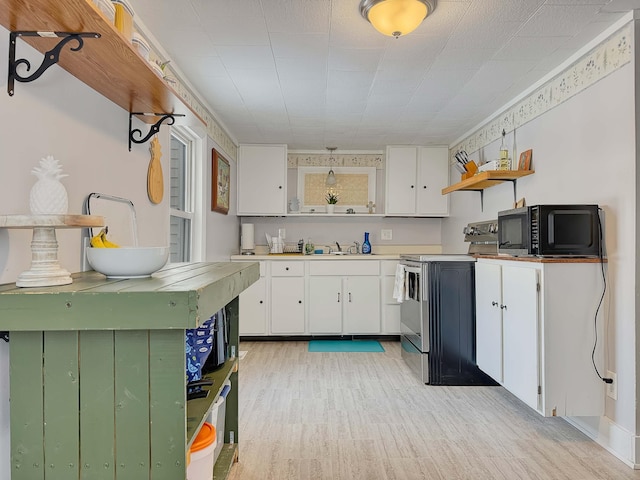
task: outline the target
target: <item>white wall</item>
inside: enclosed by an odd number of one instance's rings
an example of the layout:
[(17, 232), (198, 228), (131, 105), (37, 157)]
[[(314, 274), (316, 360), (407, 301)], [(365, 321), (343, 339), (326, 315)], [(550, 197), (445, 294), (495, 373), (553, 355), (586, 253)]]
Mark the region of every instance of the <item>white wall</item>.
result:
[[(237, 169), (236, 162), (223, 154), (223, 150), (212, 140), (208, 139), (207, 149), (205, 153), (207, 186), (204, 206), (206, 222), (206, 261), (229, 261), (229, 256), (240, 253), (240, 222), (237, 216), (237, 202), (235, 188), (237, 181)], [(222, 214), (211, 210), (211, 192), (212, 164), (211, 157), (213, 147), (229, 161), (231, 173), (230, 183), (231, 187), (230, 198), (230, 207), (227, 215)]]
[[(441, 245), (441, 218), (393, 218), (358, 216), (348, 216), (337, 218), (329, 217), (322, 213), (318, 213), (314, 216), (302, 217), (242, 217), (242, 223), (253, 223), (255, 227), (255, 239), (256, 245), (266, 245), (265, 233), (275, 237), (278, 233), (278, 228), (286, 228), (286, 243), (296, 244), (300, 238), (306, 240), (311, 238), (316, 245), (334, 245), (335, 241), (346, 247), (357, 241), (361, 244), (364, 240), (364, 232), (370, 232), (370, 243), (374, 246), (411, 245)], [(391, 229), (393, 237), (390, 241), (380, 239), (382, 229)]]
[[(83, 201), (90, 192), (101, 192), (131, 199), (136, 207), (140, 245), (166, 245), (168, 240), (168, 205), (165, 200), (159, 205), (151, 204), (146, 194), (147, 170), (150, 159), (149, 144), (134, 145), (132, 153), (128, 151), (128, 113), (93, 91), (57, 66), (53, 67), (32, 83), (15, 83), (15, 97), (6, 95), (7, 57), (0, 61), (0, 109), (2, 113), (0, 133), (0, 214), (29, 214), (29, 190), (37, 179), (30, 173), (42, 157), (50, 154), (61, 161), (64, 170), (69, 176), (62, 180), (68, 191), (70, 213), (81, 213)], [(0, 283), (14, 282), (19, 273), (29, 268), (31, 231), (0, 229)], [(8, 399), (8, 345), (0, 340), (0, 480), (10, 479)], [(81, 246), (81, 230), (58, 231), (60, 264), (71, 272), (80, 271)], [(169, 135), (167, 127), (163, 127), (160, 136), (163, 153), (162, 164), (165, 175), (165, 193), (168, 188)], [(18, 39), (18, 56), (26, 56), (37, 69), (43, 57)], [(0, 27), (0, 45), (8, 45), (8, 31)], [(146, 132), (149, 128), (136, 121), (134, 125)], [(64, 49), (61, 55), (74, 55), (68, 49)], [(0, 304), (0, 331), (2, 322), (2, 308)]]
[[(606, 327), (606, 370), (616, 371), (618, 380), (618, 401), (606, 398), (606, 415), (625, 436), (630, 447), (636, 431), (636, 363), (635, 330), (636, 210), (636, 143), (634, 93), (634, 65), (628, 64), (572, 98), (518, 129), (516, 133), (518, 152), (532, 148), (535, 174), (517, 181), (518, 198), (525, 197), (528, 205), (547, 203), (597, 203), (605, 210), (605, 235), (608, 257), (609, 304)], [(452, 219), (443, 221), (443, 243), (450, 247), (461, 244), (460, 227), (468, 222), (496, 218), (498, 210), (512, 208), (513, 196), (511, 184), (489, 188), (484, 194), (484, 212), (479, 211), (480, 194), (469, 192), (452, 193), (451, 204)], [(605, 436), (609, 419), (575, 419), (598, 436)], [(483, 152), (472, 152), (471, 158), (482, 154), (489, 159), (498, 157), (499, 140), (486, 147)], [(615, 452), (630, 462), (634, 461), (634, 454), (627, 447), (625, 452)], [(508, 139), (512, 146), (513, 135)]]

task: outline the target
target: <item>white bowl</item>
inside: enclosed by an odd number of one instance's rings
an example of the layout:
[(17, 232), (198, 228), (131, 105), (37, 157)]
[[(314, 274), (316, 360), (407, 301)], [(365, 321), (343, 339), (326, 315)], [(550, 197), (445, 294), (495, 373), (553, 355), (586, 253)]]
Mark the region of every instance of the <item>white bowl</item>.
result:
[(162, 268), (167, 262), (169, 254), (169, 247), (132, 247), (110, 248), (98, 248), (88, 247), (86, 250), (87, 261), (94, 270), (111, 278), (141, 278), (148, 277), (153, 273)]

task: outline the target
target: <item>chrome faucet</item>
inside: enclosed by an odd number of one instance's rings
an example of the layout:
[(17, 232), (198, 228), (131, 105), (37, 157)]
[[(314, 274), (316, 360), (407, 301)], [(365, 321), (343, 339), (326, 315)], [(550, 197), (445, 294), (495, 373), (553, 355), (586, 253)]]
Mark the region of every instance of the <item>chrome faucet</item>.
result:
[(358, 241), (354, 241), (354, 245), (349, 247), (349, 249), (348, 250), (350, 254), (357, 254), (361, 253), (360, 247), (360, 243)]
[(336, 247), (337, 245), (337, 250), (338, 252), (342, 252), (342, 249), (340, 245), (337, 241), (335, 241)]

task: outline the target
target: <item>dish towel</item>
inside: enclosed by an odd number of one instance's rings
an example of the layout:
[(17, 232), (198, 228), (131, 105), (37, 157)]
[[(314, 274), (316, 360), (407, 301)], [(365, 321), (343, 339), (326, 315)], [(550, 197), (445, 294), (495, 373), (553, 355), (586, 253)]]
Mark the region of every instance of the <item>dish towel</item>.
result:
[(396, 268), (395, 280), (394, 285), (393, 293), (393, 297), (397, 302), (401, 303), (405, 298), (406, 285), (405, 284), (405, 266), (399, 263)]

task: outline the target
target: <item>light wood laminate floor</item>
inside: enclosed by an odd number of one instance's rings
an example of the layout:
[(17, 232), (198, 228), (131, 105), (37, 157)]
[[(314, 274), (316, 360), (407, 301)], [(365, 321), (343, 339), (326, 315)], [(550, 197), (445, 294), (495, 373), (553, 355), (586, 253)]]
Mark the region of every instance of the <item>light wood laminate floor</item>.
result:
[(353, 480), (392, 480), (434, 479), (443, 480), (520, 479), (605, 480), (640, 479), (640, 471), (633, 470), (560, 418), (543, 418), (501, 387), (455, 387), (422, 385), (401, 360), (398, 342), (382, 342), (386, 353), (308, 353), (307, 342), (243, 342), (239, 349), (248, 352), (240, 362), (239, 425), (240, 448), (239, 459), (231, 474), (231, 480), (304, 480), (308, 479)]

